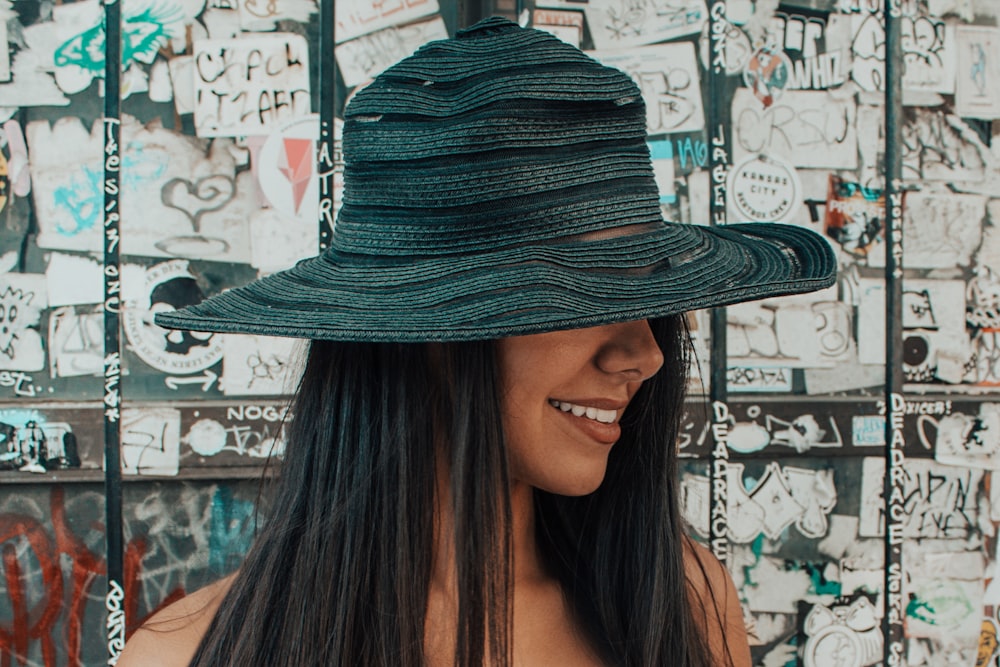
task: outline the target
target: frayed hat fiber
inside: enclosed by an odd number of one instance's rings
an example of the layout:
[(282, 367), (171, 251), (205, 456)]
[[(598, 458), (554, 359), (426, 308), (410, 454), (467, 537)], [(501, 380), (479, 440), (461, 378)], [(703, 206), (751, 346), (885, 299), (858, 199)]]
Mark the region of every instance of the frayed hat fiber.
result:
[(351, 341), (431, 341), (488, 339), (662, 316), (689, 310), (820, 289), (836, 281), (836, 259), (826, 239), (794, 225), (755, 223), (714, 227), (664, 222), (646, 140), (645, 110), (639, 90), (626, 74), (600, 64), (549, 34), (493, 17), (458, 33), (457, 38), (433, 42), (387, 70), (351, 99), (344, 116), (345, 189), (330, 248), (319, 256), (182, 310), (156, 314), (155, 323), (171, 328)]

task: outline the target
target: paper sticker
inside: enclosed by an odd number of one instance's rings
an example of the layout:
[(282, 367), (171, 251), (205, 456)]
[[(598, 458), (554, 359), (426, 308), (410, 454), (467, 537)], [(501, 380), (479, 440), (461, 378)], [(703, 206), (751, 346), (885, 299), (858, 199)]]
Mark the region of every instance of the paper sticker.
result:
[(693, 45), (687, 42), (639, 47), (622, 52), (611, 52), (597, 51), (589, 54), (603, 64), (620, 69), (628, 74), (640, 88), (646, 105), (647, 123), (647, 133), (651, 135), (700, 131), (705, 125), (703, 104), (700, 83), (700, 73)]
[(741, 88), (735, 91), (732, 102), (733, 150), (735, 161), (750, 154), (765, 153), (771, 156), (784, 158), (796, 167), (824, 169), (855, 169), (858, 161), (858, 144), (856, 122), (857, 109), (853, 96), (836, 96), (822, 91), (787, 91), (779, 101), (765, 110), (749, 90)]
[[(900, 16), (901, 45), (906, 66), (903, 75), (903, 86), (905, 90), (955, 94), (956, 56), (955, 25), (934, 17), (918, 15)], [(885, 80), (885, 37), (884, 20), (881, 13), (859, 13), (850, 16), (852, 37), (851, 48), (852, 60), (851, 77), (864, 91), (883, 91)]]
[(883, 241), (883, 234), (885, 210), (885, 199), (883, 191), (864, 187), (857, 183), (846, 181), (834, 175), (830, 175), (824, 220), (824, 227), (826, 234), (835, 240), (846, 251), (856, 256), (865, 256), (872, 246)]
[(154, 475), (173, 476), (178, 474), (179, 466), (180, 420), (180, 411), (172, 408), (127, 408), (122, 411), (121, 426), (121, 455), (122, 473), (126, 475)]
[(956, 86), (955, 111), (959, 116), (983, 119), (1000, 119), (1000, 85), (996, 85), (1000, 78), (1000, 30), (994, 27), (968, 26), (959, 25), (956, 34), (958, 68)]
[(334, 32), (334, 38), (338, 44), (345, 41), (395, 25), (402, 25), (439, 12), (438, 0), (341, 0), (334, 4), (336, 26)]
[(791, 61), (780, 48), (763, 47), (755, 51), (750, 57), (743, 74), (744, 83), (765, 108), (769, 107), (784, 94), (784, 90), (788, 87), (791, 74)]
[(308, 46), (304, 36), (283, 33), (242, 39), (208, 39), (194, 41), (195, 130), (198, 136), (207, 137), (265, 134), (287, 120), (308, 115), (311, 111)]
[(9, 46), (7, 36), (7, 27), (5, 18), (0, 13), (0, 82), (9, 82), (11, 78)]
[(557, 10), (535, 9), (532, 15), (532, 27), (548, 32), (579, 49), (582, 41), (584, 26), (584, 17), (582, 13), (575, 11), (563, 11)]
[(41, 313), (47, 306), (46, 299), (45, 276), (37, 274), (26, 274), (4, 273), (0, 275), (0, 370), (14, 370), (31, 372), (41, 370), (45, 367), (45, 355), (40, 328)]
[(783, 159), (764, 155), (750, 155), (733, 166), (729, 173), (727, 186), (730, 203), (738, 214), (738, 221), (771, 222), (786, 222), (790, 220), (801, 204), (801, 186), (794, 168)]
[(238, 0), (238, 8), (240, 27), (245, 31), (273, 31), (280, 22), (293, 22), (307, 24), (311, 18), (318, 10), (316, 0)]
[(700, 33), (708, 17), (704, 0), (673, 0), (665, 4), (647, 0), (635, 0), (627, 3), (620, 0), (588, 0), (583, 7), (594, 44), (596, 49), (620, 49), (672, 40), (682, 36)]
[(226, 334), (224, 342), (224, 354), (222, 388), (225, 395), (280, 395), (293, 393), (302, 371), (302, 341), (297, 339), (259, 336)]
[(185, 260), (172, 260), (155, 265), (142, 272), (133, 269), (123, 277), (122, 283), (127, 291), (125, 306), (122, 313), (123, 328), (131, 350), (150, 367), (171, 375), (189, 375), (209, 369), (223, 357), (222, 336), (209, 333), (162, 329), (154, 323), (153, 316), (159, 312), (169, 312), (201, 302), (204, 297)]
[(104, 323), (102, 306), (96, 306), (88, 310), (83, 308), (65, 307), (53, 309), (49, 314), (48, 340), (49, 370), (51, 377), (67, 378), (72, 377), (103, 375), (104, 349)]
[(980, 247), (987, 200), (985, 196), (911, 191), (906, 193), (904, 201), (902, 226), (905, 243), (905, 264), (907, 268), (952, 268), (958, 266), (970, 266), (974, 252)]
[(817, 17), (775, 12), (767, 28), (767, 42), (784, 51), (790, 62), (790, 70), (786, 88), (790, 90), (823, 90), (838, 87), (847, 81), (849, 73), (849, 61), (846, 49), (836, 48), (839, 36), (829, 34), (825, 20)]
[(431, 41), (448, 38), (448, 34), (443, 20), (439, 15), (429, 20), (398, 27), (393, 26), (338, 44), (335, 48), (335, 57), (346, 86), (350, 88), (368, 82), (387, 68), (413, 53), (419, 47)]

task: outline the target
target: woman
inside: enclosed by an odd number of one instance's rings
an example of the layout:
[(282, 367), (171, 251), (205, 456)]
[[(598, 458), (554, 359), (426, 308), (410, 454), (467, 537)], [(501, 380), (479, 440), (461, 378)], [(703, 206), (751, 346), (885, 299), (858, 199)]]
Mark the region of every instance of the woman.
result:
[(835, 261), (825, 241), (803, 229), (779, 225), (734, 225), (721, 229), (663, 222), (645, 140), (645, 113), (638, 90), (625, 74), (598, 64), (554, 37), (490, 18), (450, 40), (432, 43), (390, 69), (354, 97), (344, 115), (345, 195), (330, 250), (293, 268), (157, 319), (161, 325), (187, 329), (297, 336), (313, 340), (295, 402), (274, 510), (238, 574), (167, 609), (131, 639), (119, 664), (272, 665), (748, 665), (749, 659), (737, 595), (722, 565), (686, 537), (678, 515), (675, 444), (690, 351), (683, 311), (826, 287), (835, 279)]

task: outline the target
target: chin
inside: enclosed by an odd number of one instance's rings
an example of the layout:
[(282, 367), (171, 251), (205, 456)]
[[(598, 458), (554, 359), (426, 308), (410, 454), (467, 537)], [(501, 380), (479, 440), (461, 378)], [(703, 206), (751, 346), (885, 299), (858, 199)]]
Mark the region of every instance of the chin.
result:
[(582, 478), (571, 480), (558, 480), (550, 484), (541, 485), (536, 487), (553, 494), (570, 497), (579, 497), (591, 494), (599, 488), (605, 478), (602, 470), (602, 474), (593, 478)]

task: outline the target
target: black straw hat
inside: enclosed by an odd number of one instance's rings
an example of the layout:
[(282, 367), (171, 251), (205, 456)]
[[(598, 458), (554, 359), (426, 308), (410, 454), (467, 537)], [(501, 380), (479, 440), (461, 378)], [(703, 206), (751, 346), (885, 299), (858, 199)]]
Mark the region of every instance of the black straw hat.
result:
[(385, 72), (355, 96), (346, 109), (344, 131), (345, 189), (330, 248), (320, 256), (182, 310), (156, 315), (156, 324), (171, 328), (340, 340), (418, 341), (487, 339), (647, 318), (827, 287), (835, 281), (836, 262), (829, 244), (819, 235), (792, 225), (757, 223), (712, 227), (664, 222), (646, 140), (645, 109), (638, 88), (626, 74), (602, 65), (549, 34), (493, 17), (459, 33), (455, 39), (432, 42)]

